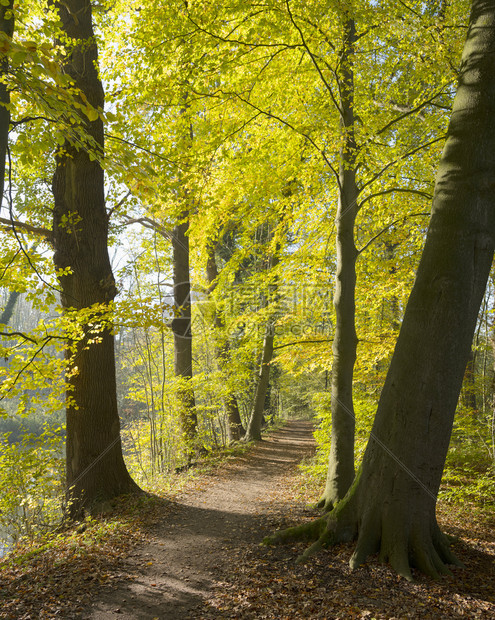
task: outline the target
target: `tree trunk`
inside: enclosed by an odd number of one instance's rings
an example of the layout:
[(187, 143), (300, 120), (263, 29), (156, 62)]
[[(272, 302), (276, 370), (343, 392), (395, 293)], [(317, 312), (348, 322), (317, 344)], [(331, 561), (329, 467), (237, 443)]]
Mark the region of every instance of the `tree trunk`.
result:
[[(14, 310), (17, 303), (20, 297), (21, 293), (17, 291), (10, 291), (8, 299), (4, 309), (0, 315), (0, 324), (8, 325), (13, 315)], [(28, 251), (34, 251), (38, 247), (36, 242)]]
[(357, 150), (354, 132), (354, 83), (353, 56), (356, 38), (355, 24), (353, 19), (347, 16), (344, 23), (344, 39), (341, 60), (341, 73), (340, 77), (341, 91), (341, 129), (342, 145), (340, 153), (339, 184), (339, 198), (336, 222), (336, 250), (337, 260), (334, 302), (336, 317), (335, 331), (332, 350), (333, 354), (331, 389), (331, 406), (332, 420), (331, 443), (327, 475), (326, 486), (319, 503), (326, 511), (330, 510), (344, 497), (354, 478), (354, 451), (355, 417), (353, 403), (353, 375), (356, 358), (357, 338), (355, 327), (355, 297), (357, 252), (354, 239), (354, 227), (358, 210), (357, 201), (359, 192), (356, 181), (355, 159)]
[(274, 539), (287, 539), (304, 536), (317, 539), (304, 555), (306, 557), (323, 545), (358, 538), (351, 564), (354, 568), (376, 551), (400, 574), (411, 580), (411, 566), (433, 576), (448, 572), (446, 564), (457, 563), (436, 521), (435, 506), (463, 376), (470, 351), (478, 314), (492, 263), (495, 239), (495, 25), (495, 1), (474, 0), (448, 136), (437, 175), (430, 225), (422, 256), (361, 468), (350, 491), (332, 512), (313, 523), (281, 533)]
[(20, 292), (16, 291), (11, 291), (8, 298), (7, 303), (5, 307), (0, 316), (0, 324), (8, 325), (12, 317), (15, 306), (20, 296)]
[[(69, 350), (70, 368), (67, 377), (68, 386), (66, 468), (69, 510), (72, 516), (79, 516), (84, 508), (92, 509), (103, 501), (139, 489), (130, 477), (123, 460), (117, 404), (114, 350), (114, 338), (107, 320), (94, 332), (107, 306), (115, 297), (116, 289), (107, 249), (108, 219), (105, 207), (103, 170), (97, 159), (103, 155), (103, 123), (99, 118), (91, 122), (81, 113), (81, 125), (93, 140), (98, 152), (90, 156), (85, 148), (66, 142), (56, 155), (56, 169), (53, 179), (54, 207), (53, 230), (55, 252), (54, 261), (57, 269), (67, 271), (59, 279), (62, 291), (61, 300), (64, 309), (86, 310), (95, 305), (95, 310), (82, 327), (86, 336), (75, 344), (75, 353)], [(65, 70), (93, 107), (102, 111), (105, 98), (97, 70), (97, 49), (93, 32), (90, 0), (67, 0), (54, 3), (60, 17), (65, 44), (68, 49)]]
[(189, 257), (189, 239), (188, 235), (189, 225), (189, 215), (186, 211), (181, 216), (179, 223), (172, 231), (173, 258), (174, 298), (174, 307), (176, 315), (172, 322), (172, 329), (174, 336), (174, 362), (175, 376), (179, 380), (178, 395), (182, 432), (189, 449), (192, 445), (197, 433), (197, 416), (195, 408), (195, 399), (192, 384), (192, 364), (191, 295)]
[[(2, 205), (5, 179), (5, 166), (8, 143), (9, 128), (10, 122), (10, 94), (7, 85), (0, 79), (0, 209)], [(8, 6), (0, 5), (0, 32), (4, 33), (8, 38), (12, 38), (14, 29), (13, 4), (13, 0), (9, 0)], [(8, 59), (8, 55), (0, 55), (0, 76), (6, 75), (9, 66)]]
[(274, 335), (274, 325), (272, 321), (269, 321), (266, 328), (263, 344), (263, 347), (258, 378), (252, 410), (244, 439), (246, 441), (261, 441), (261, 432), (265, 402), (265, 399), (270, 377), (270, 364), (273, 357)]
[[(240, 415), (237, 398), (233, 392), (229, 392), (224, 399), (224, 406), (228, 422), (228, 437), (229, 441), (238, 441), (245, 436), (245, 432)], [(215, 254), (215, 247), (210, 245), (207, 259), (206, 274), (210, 293), (214, 290), (218, 276), (218, 271)], [(215, 344), (215, 355), (220, 369), (224, 371), (230, 365), (230, 349), (227, 337), (221, 345)], [(223, 317), (215, 310), (214, 315), (214, 325), (217, 333), (222, 331), (224, 327)]]
[[(269, 318), (266, 325), (259, 371), (253, 404), (248, 424), (244, 438), (245, 441), (261, 441), (261, 431), (264, 421), (264, 413), (266, 397), (270, 378), (270, 365), (273, 358), (275, 327), (273, 319)], [(278, 247), (270, 259), (269, 268), (271, 269), (275, 268), (279, 262), (278, 251)], [(269, 288), (271, 294), (275, 294), (277, 284), (272, 284)]]
[(243, 426), (239, 408), (238, 401), (235, 394), (231, 393), (227, 398), (225, 402), (225, 407), (227, 415), (229, 427), (228, 428), (228, 433), (229, 441), (239, 441), (245, 436), (246, 432)]
[(476, 389), (475, 376), (476, 378), (475, 365), (476, 358), (475, 351), (471, 348), (464, 378), (462, 399), (464, 406), (476, 415), (478, 409), (477, 404)]

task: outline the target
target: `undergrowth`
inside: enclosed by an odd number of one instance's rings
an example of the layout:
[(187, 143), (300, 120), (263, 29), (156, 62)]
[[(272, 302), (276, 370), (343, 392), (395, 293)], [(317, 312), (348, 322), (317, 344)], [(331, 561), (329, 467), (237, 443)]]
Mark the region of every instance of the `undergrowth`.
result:
[(178, 494), (186, 489), (192, 489), (228, 461), (241, 455), (248, 449), (250, 445), (239, 443), (207, 454), (183, 472), (154, 478), (145, 489), (147, 494), (142, 496), (124, 496), (110, 502), (111, 510), (99, 516), (87, 516), (82, 522), (61, 525), (48, 531), (35, 531), (32, 535), (19, 538), (10, 552), (0, 560), (0, 573), (6, 566), (25, 565), (32, 558), (51, 550), (62, 556), (70, 555), (71, 551), (77, 549), (74, 553), (74, 559), (80, 554), (96, 552), (100, 544), (125, 544), (125, 541), (132, 541), (135, 533), (143, 527), (148, 527), (157, 519), (163, 516), (163, 510)]

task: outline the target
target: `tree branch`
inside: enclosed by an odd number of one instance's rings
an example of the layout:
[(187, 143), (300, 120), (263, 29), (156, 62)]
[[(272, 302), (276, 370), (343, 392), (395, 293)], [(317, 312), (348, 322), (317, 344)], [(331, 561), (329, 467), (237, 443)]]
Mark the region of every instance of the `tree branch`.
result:
[(405, 153), (396, 159), (392, 161), (387, 164), (378, 172), (374, 175), (361, 187), (361, 191), (365, 188), (373, 183), (386, 172), (387, 169), (401, 161), (420, 151), (431, 146), (437, 142), (445, 140), (446, 136), (443, 135), (423, 144)]
[(434, 197), (432, 195), (424, 191), (406, 188), (398, 188), (394, 187), (374, 193), (367, 196), (360, 202), (359, 207), (359, 211), (365, 203), (374, 198), (392, 193), (409, 193), (421, 196), (422, 197), (430, 200)]
[(122, 199), (113, 207), (107, 210), (107, 216), (109, 220), (115, 211), (122, 206), (127, 199), (128, 199), (131, 194), (131, 191), (128, 191)]
[(297, 345), (303, 344), (324, 343), (328, 343), (333, 342), (333, 339), (320, 339), (316, 340), (305, 340), (295, 341), (279, 345), (273, 347), (274, 350)]
[(17, 336), (22, 338), (26, 341), (32, 342), (33, 343), (38, 345), (39, 341), (21, 332), (15, 331), (12, 332), (0, 332), (0, 336), (10, 337), (13, 336)]
[(57, 122), (56, 119), (43, 116), (27, 116), (25, 117), (20, 119), (16, 121), (12, 120), (10, 120), (10, 124), (12, 127), (16, 127), (22, 124), (29, 122), (40, 120), (42, 120), (46, 122), (50, 122), (52, 123)]
[[(320, 155), (335, 176), (338, 182), (339, 179), (338, 172), (331, 163), (326, 154), (324, 149), (320, 148), (312, 138), (306, 133), (297, 129), (297, 128), (287, 121), (269, 111), (263, 110), (247, 99), (239, 94), (234, 92), (232, 93), (219, 89), (217, 92), (229, 97), (235, 97), (261, 114), (266, 117), (276, 121), (285, 126), (306, 139), (315, 149)], [(209, 96), (215, 96), (214, 94)]]
[[(393, 119), (388, 123), (386, 124), (380, 129), (374, 133), (374, 136), (378, 136), (385, 132), (392, 126), (398, 122), (409, 116), (418, 112), (425, 107), (433, 104), (434, 100), (441, 94), (437, 93), (427, 100), (422, 102), (416, 106), (412, 108), (408, 106), (401, 106), (404, 111), (397, 117)], [(398, 105), (391, 103), (399, 111), (401, 111)], [(377, 105), (381, 105), (376, 101), (373, 102)], [(421, 116), (421, 120), (425, 120), (423, 116)], [(384, 106), (387, 104), (380, 104)]]
[(139, 145), (135, 143), (111, 134), (105, 132), (104, 137), (112, 140), (117, 141), (142, 151), (158, 159), (165, 161), (176, 168), (181, 169), (179, 164), (160, 154), (145, 147)]
[(172, 240), (172, 232), (167, 229), (163, 226), (151, 218), (146, 216), (138, 218), (133, 218), (129, 216), (124, 216), (125, 221), (125, 225), (129, 225), (137, 223), (142, 225), (144, 227), (157, 232), (163, 237), (168, 240)]
[(303, 33), (301, 29), (297, 23), (296, 23), (290, 8), (289, 0), (286, 0), (286, 5), (289, 17), (293, 25), (296, 29), (301, 39), (302, 43), (312, 62), (321, 80), (328, 92), (333, 103), (341, 116), (343, 113), (341, 108), (333, 92), (333, 90), (323, 74), (317, 62), (315, 57), (307, 44)]
[(12, 229), (18, 228), (30, 233), (44, 237), (51, 245), (53, 242), (53, 233), (51, 230), (41, 227), (36, 227), (21, 221), (13, 220), (5, 218), (0, 217), (0, 224), (7, 228)]
[(408, 219), (415, 217), (428, 216), (432, 214), (429, 212), (421, 212), (419, 213), (411, 214), (395, 220), (389, 224), (379, 232), (370, 239), (361, 249), (357, 250), (358, 257), (362, 253), (383, 234), (393, 226), (400, 222), (404, 222)]
[[(209, 36), (218, 41), (225, 43), (247, 47), (251, 50), (259, 48), (271, 48), (278, 47), (276, 48), (296, 49), (301, 47), (301, 44), (275, 43), (251, 43), (238, 39), (230, 38), (230, 35), (223, 37), (218, 34), (208, 30), (197, 23), (191, 16), (190, 12), (187, 10), (187, 17), (189, 20), (195, 27), (198, 31)], [(244, 19), (243, 22), (254, 16), (251, 14)], [(232, 34), (239, 26), (240, 24), (230, 31)], [(262, 11), (258, 11), (260, 14)]]

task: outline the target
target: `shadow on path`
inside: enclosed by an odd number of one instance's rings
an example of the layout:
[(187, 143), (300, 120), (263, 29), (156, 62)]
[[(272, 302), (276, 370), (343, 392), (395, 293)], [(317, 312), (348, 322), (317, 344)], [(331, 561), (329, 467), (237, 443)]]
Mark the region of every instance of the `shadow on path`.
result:
[(172, 507), (154, 533), (152, 541), (136, 551), (129, 559), (129, 579), (104, 589), (94, 602), (87, 618), (94, 620), (113, 618), (130, 619), (186, 619), (199, 617), (204, 602), (212, 590), (214, 583), (237, 570), (232, 562), (233, 550), (244, 545), (261, 542), (264, 536), (271, 532), (270, 508), (277, 499), (277, 487), (299, 462), (313, 451), (312, 425), (309, 421), (292, 421), (228, 466), (203, 490), (184, 494)]

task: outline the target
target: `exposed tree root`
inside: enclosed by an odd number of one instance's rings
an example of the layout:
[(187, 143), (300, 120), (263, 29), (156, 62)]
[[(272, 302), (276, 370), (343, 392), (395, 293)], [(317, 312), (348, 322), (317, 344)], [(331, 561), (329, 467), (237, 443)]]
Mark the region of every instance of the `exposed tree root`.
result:
[(315, 506), (319, 509), (323, 511), (321, 512), (327, 513), (331, 512), (335, 507), (335, 505), (333, 501), (325, 496), (325, 493), (319, 500)]
[(308, 542), (318, 540), (323, 534), (326, 528), (326, 517), (322, 517), (309, 523), (277, 531), (272, 535), (267, 537), (266, 536), (262, 543), (266, 545), (284, 543), (292, 541), (306, 541)]
[(426, 575), (436, 578), (452, 574), (447, 565), (462, 566), (449, 547), (450, 541), (439, 529), (434, 515), (424, 513), (414, 518), (415, 511), (382, 509), (369, 510), (358, 518), (355, 499), (352, 495), (345, 498), (333, 511), (309, 523), (279, 531), (264, 539), (264, 544), (274, 544), (292, 541), (307, 541), (312, 543), (297, 560), (298, 563), (304, 562), (323, 548), (327, 548), (340, 543), (356, 540), (356, 546), (349, 563), (353, 570), (364, 563), (370, 555), (378, 553), (380, 561), (388, 563), (399, 575), (412, 582), (412, 568), (416, 568)]

